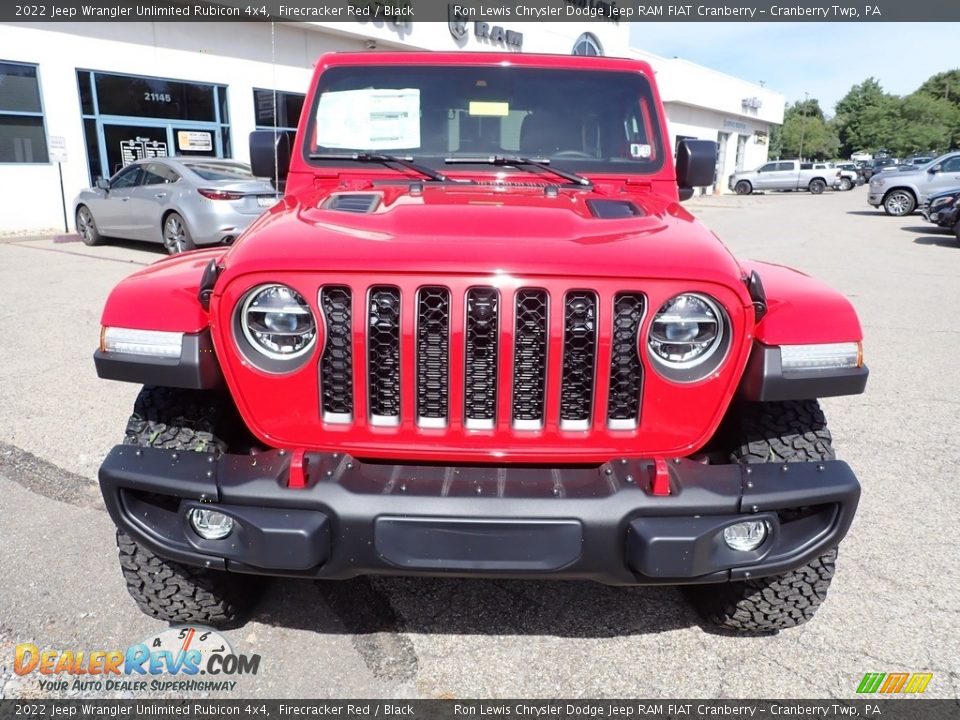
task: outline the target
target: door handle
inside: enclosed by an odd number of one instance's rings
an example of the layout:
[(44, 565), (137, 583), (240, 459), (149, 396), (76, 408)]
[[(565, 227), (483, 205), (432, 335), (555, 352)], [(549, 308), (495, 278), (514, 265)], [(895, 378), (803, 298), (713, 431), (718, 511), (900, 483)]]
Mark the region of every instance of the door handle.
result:
[(130, 198), (128, 197), (121, 197), (121, 200), (124, 202), (128, 202)]
[(163, 192), (165, 193), (156, 193), (155, 196), (157, 198), (163, 198), (167, 196), (167, 193)]

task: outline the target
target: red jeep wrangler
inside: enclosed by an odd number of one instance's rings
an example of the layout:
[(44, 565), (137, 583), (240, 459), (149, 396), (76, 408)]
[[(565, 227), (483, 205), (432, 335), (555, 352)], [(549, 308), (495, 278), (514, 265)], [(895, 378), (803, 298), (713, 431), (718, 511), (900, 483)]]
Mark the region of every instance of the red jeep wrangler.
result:
[(847, 299), (804, 274), (776, 265), (740, 262), (677, 202), (714, 181), (716, 145), (705, 141), (682, 141), (673, 160), (662, 106), (649, 65), (624, 59), (495, 54), (357, 53), (321, 57), (295, 139), (282, 132), (254, 132), (250, 149), (255, 175), (272, 176), (285, 195), (229, 248), (202, 250), (160, 261), (122, 281), (107, 301), (96, 365), (100, 377), (144, 384), (122, 442), (107, 455), (98, 478), (117, 531), (121, 566), (131, 594), (146, 613), (165, 620), (221, 625), (240, 621), (256, 574), (335, 580), (365, 574), (589, 579), (611, 584), (685, 584), (707, 618), (729, 629), (770, 632), (809, 620), (827, 593), (839, 544), (851, 524), (861, 489), (850, 467), (836, 460), (818, 398), (863, 392), (867, 378), (858, 319)]

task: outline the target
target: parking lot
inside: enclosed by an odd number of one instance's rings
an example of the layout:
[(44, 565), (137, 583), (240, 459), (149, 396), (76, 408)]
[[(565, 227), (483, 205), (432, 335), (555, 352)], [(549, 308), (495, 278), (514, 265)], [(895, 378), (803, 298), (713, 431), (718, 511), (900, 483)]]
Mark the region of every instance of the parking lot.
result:
[[(933, 672), (926, 696), (956, 698), (960, 693), (960, 597), (957, 593), (955, 519), (960, 503), (960, 440), (958, 435), (960, 356), (960, 247), (953, 235), (929, 225), (918, 215), (894, 219), (868, 206), (863, 187), (847, 192), (793, 193), (696, 199), (687, 205), (740, 256), (793, 265), (846, 293), (861, 315), (871, 376), (865, 395), (823, 401), (839, 458), (850, 462), (864, 485), (860, 509), (841, 551), (830, 597), (810, 624), (772, 636), (751, 638), (720, 635), (703, 626), (675, 588), (613, 588), (585, 583), (369, 578), (345, 582), (270, 581), (248, 625), (225, 633), (237, 650), (263, 656), (259, 675), (240, 679), (235, 697), (851, 697), (865, 672)], [(161, 246), (113, 246), (90, 248), (68, 238), (0, 238), (0, 302), (2, 379), (0, 389), (0, 697), (40, 697), (36, 679), (17, 679), (11, 668), (17, 643), (76, 650), (125, 648), (164, 627), (141, 614), (126, 593), (116, 560), (112, 523), (102, 507), (94, 477), (101, 458), (120, 438), (138, 388), (97, 379), (91, 357), (98, 339), (100, 310), (111, 287), (125, 275), (161, 257)]]

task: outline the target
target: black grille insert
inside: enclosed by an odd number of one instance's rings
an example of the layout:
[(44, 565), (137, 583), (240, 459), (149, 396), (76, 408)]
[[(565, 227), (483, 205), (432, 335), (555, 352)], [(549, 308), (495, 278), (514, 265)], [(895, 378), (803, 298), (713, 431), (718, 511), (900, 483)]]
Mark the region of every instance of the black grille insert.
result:
[(514, 426), (519, 429), (537, 429), (542, 428), (545, 410), (546, 370), (549, 314), (547, 292), (539, 289), (521, 289), (516, 296), (514, 355), (513, 412)]
[(325, 422), (351, 422), (353, 414), (353, 369), (352, 346), (352, 307), (351, 288), (344, 286), (327, 286), (322, 288), (320, 295), (320, 305), (325, 319), (326, 333), (325, 347), (320, 364), (321, 397), (322, 415)]
[(464, 401), (466, 424), (468, 428), (491, 429), (495, 426), (497, 382), (497, 361), (499, 342), (499, 296), (496, 288), (475, 288), (468, 291), (466, 302), (465, 394)]
[(638, 293), (619, 293), (614, 300), (612, 327), (610, 376), (608, 408), (608, 423), (611, 429), (634, 429), (639, 421), (640, 400), (643, 380), (643, 368), (639, 356), (638, 335), (645, 308), (645, 297)]
[(444, 287), (424, 287), (418, 291), (417, 358), (417, 414), (419, 424), (423, 426), (442, 427), (446, 424), (448, 410), (449, 348), (450, 318), (450, 292)]
[(401, 306), (399, 289), (391, 286), (377, 286), (370, 289), (368, 308), (368, 382), (370, 419), (372, 424), (398, 425), (400, 417), (400, 330)]
[(560, 416), (562, 429), (585, 430), (590, 428), (593, 402), (597, 339), (597, 300), (594, 292), (578, 290), (567, 293), (564, 304), (564, 329)]

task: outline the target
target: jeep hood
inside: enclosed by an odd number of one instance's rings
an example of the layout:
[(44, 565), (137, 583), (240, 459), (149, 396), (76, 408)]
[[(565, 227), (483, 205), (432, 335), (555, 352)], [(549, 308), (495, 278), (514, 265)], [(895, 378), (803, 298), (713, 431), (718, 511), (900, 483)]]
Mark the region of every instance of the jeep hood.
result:
[[(392, 186), (319, 192), (301, 203), (289, 196), (253, 224), (226, 256), (227, 273), (234, 277), (250, 272), (302, 270), (376, 273), (499, 274), (604, 277), (649, 277), (702, 280), (730, 286), (739, 285), (743, 272), (724, 244), (680, 206), (650, 192), (630, 193), (604, 191), (562, 190), (551, 197), (543, 185), (521, 188), (492, 185), (426, 187), (412, 192)], [(597, 216), (597, 202), (633, 203), (635, 215), (614, 218)], [(332, 209), (338, 205), (352, 210)]]

